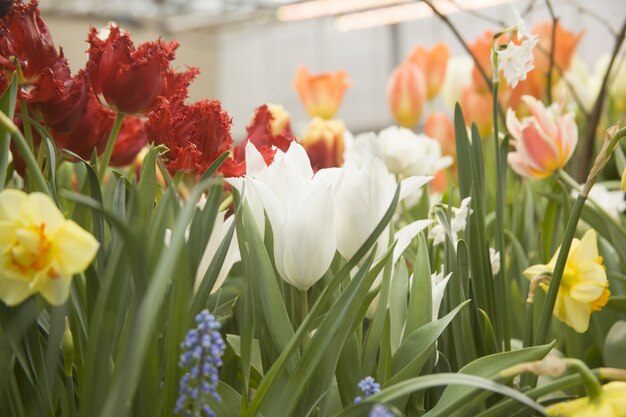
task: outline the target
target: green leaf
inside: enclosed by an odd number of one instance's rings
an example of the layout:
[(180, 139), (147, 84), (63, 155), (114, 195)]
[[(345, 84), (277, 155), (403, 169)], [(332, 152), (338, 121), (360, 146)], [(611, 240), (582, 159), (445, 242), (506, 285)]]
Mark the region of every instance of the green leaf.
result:
[[(4, 189), (5, 184), (7, 180), (7, 175), (9, 164), (10, 144), (11, 134), (4, 126), (0, 125), (0, 192)], [(0, 111), (6, 114), (8, 118), (13, 119), (17, 95), (17, 74), (13, 73), (10, 84), (9, 85), (0, 98)]]
[(392, 357), (392, 377), (386, 382), (385, 387), (390, 386), (402, 381), (418, 375), (420, 371), (434, 350), (434, 345), (439, 337), (452, 321), (459, 311), (469, 303), (469, 299), (456, 307), (449, 313), (440, 319), (422, 326), (417, 329), (406, 338)]
[[(498, 378), (500, 372), (505, 369), (520, 363), (542, 359), (549, 353), (554, 343), (545, 345), (526, 348), (514, 351), (499, 353), (478, 358), (461, 369), (458, 374), (465, 374), (474, 375), (490, 379), (494, 379)], [(452, 386), (446, 389), (438, 402), (429, 412), (425, 414), (425, 417), (437, 417), (444, 416), (448, 417), (466, 415), (473, 409), (481, 404), (491, 394), (482, 392), (479, 389), (465, 386), (462, 387)]]
[(424, 234), (420, 233), (418, 240), (418, 245), (414, 267), (413, 276), (413, 281), (411, 285), (406, 325), (403, 336), (403, 341), (418, 328), (432, 321), (432, 291), (431, 268), (428, 253), (428, 245)]
[[(437, 374), (417, 377), (410, 379), (384, 389), (378, 393), (368, 398), (362, 403), (351, 407), (336, 415), (335, 417), (364, 417), (375, 403), (389, 403), (396, 399), (421, 390), (446, 385), (450, 386), (445, 390), (455, 389), (468, 390), (479, 392), (486, 389), (489, 393), (497, 393), (514, 399), (539, 413), (544, 416), (548, 416), (546, 409), (523, 394), (507, 386), (482, 377), (470, 375), (450, 373)], [(466, 416), (469, 410), (461, 404), (457, 410), (462, 409)]]

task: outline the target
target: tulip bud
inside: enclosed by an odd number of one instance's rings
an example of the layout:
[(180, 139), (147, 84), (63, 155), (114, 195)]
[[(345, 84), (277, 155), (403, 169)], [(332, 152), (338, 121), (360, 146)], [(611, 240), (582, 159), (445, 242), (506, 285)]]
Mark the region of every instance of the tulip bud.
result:
[(343, 122), (339, 120), (325, 120), (315, 116), (310, 122), (305, 133), (300, 142), (305, 149), (310, 159), (312, 168), (316, 170), (324, 168), (337, 167), (343, 165), (344, 142), (344, 135), (345, 127)]
[(415, 47), (410, 56), (409, 60), (420, 67), (425, 75), (427, 90), (427, 97), (430, 101), (439, 93), (445, 76), (448, 60), (450, 55), (448, 46), (444, 43), (438, 43), (429, 51), (419, 45)]
[(420, 119), (423, 109), (426, 96), (426, 84), (423, 72), (417, 65), (407, 61), (399, 65), (392, 73), (387, 87), (388, 101), (392, 115), (398, 124), (407, 128), (412, 128)]
[(626, 193), (626, 168), (625, 168), (622, 175), (621, 186), (622, 190)]
[(72, 333), (70, 329), (68, 317), (66, 315), (65, 320), (65, 329), (63, 333), (62, 338), (61, 346), (64, 359), (64, 368), (65, 376), (69, 378), (72, 376), (72, 370), (74, 355), (74, 346)]
[(307, 111), (311, 117), (320, 117), (324, 119), (330, 119), (337, 113), (346, 89), (350, 86), (346, 71), (329, 72), (311, 75), (306, 67), (302, 66), (298, 68), (295, 82), (293, 86), (298, 93)]
[(492, 98), (491, 93), (479, 91), (472, 86), (468, 86), (463, 89), (461, 95), (461, 108), (462, 108), (466, 124), (475, 123), (482, 138), (490, 135), (493, 127), (492, 104)]

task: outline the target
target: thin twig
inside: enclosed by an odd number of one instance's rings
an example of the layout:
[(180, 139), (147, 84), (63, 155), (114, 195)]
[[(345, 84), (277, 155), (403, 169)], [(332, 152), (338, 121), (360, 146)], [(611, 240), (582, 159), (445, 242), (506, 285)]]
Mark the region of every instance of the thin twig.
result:
[(473, 60), (481, 76), (484, 80), (490, 90), (493, 88), (492, 82), (488, 74), (461, 34), (454, 24), (450, 21), (446, 15), (444, 14), (436, 7), (433, 4), (430, 0), (422, 0), (449, 28), (460, 43)]
[[(590, 113), (585, 106), (583, 102), (575, 88), (569, 80), (565, 76), (565, 72), (555, 61), (553, 67), (559, 74), (560, 79), (565, 83), (565, 85), (585, 118), (590, 118)], [(544, 48), (539, 44), (536, 46), (537, 52), (547, 55), (550, 53)]]
[(593, 143), (602, 112), (605, 98), (607, 91), (607, 86), (614, 63), (623, 43), (626, 32), (626, 20), (625, 18), (619, 33), (616, 37), (614, 46), (609, 64), (605, 74), (589, 120), (586, 126), (585, 133), (583, 139), (581, 153), (581, 163), (578, 175), (579, 180), (584, 180), (591, 163)]
[(527, 6), (521, 14), (524, 18), (525, 17), (532, 11), (535, 6), (536, 0), (530, 0)]
[(550, 45), (549, 62), (549, 66), (547, 74), (546, 96), (548, 104), (552, 104), (552, 87), (553, 79), (552, 75), (553, 69), (555, 62), (555, 50), (556, 34), (558, 19), (554, 12), (552, 5), (550, 0), (545, 0), (546, 5), (549, 11), (550, 16), (552, 20), (551, 41)]
[(504, 29), (508, 25), (504, 21), (487, 15), (476, 10), (470, 9), (465, 8), (460, 6), (456, 0), (447, 0), (447, 2), (454, 6), (459, 12), (465, 13), (472, 16), (482, 20), (499, 26)]
[(569, 1), (579, 14), (585, 14), (595, 19), (610, 32), (613, 36), (617, 36), (618, 34), (617, 30), (614, 29), (610, 21), (603, 16), (599, 14), (593, 10), (585, 7), (576, 1), (574, 0), (569, 0)]

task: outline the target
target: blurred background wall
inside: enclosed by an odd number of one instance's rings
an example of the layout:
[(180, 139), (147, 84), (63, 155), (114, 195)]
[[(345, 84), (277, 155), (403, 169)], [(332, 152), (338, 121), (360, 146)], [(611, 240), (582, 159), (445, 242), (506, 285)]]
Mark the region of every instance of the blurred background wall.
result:
[[(62, 46), (74, 71), (80, 69), (86, 61), (86, 36), (89, 26), (104, 27), (108, 21), (115, 21), (132, 34), (135, 43), (161, 38), (180, 41), (176, 63), (180, 66), (197, 66), (202, 72), (190, 87), (191, 100), (206, 98), (220, 99), (233, 119), (233, 134), (236, 139), (241, 138), (254, 108), (266, 102), (283, 104), (291, 114), (296, 134), (308, 118), (291, 86), (298, 64), (307, 65), (312, 72), (345, 69), (352, 82), (338, 116), (344, 120), (351, 131), (378, 130), (393, 123), (386, 102), (386, 83), (392, 68), (400, 62), (416, 44), (430, 46), (437, 42), (447, 42), (453, 55), (464, 54), (461, 44), (435, 15), (397, 24), (344, 32), (337, 30), (336, 16), (289, 22), (278, 21), (274, 16), (278, 6), (259, 9), (253, 0), (223, 0), (223, 9), (178, 14), (169, 12), (166, 19), (156, 13), (152, 3), (145, 0), (108, 1), (106, 13), (98, 10), (99, 2), (82, 0), (78, 8), (75, 0), (41, 0), (41, 8), (56, 44)], [(578, 54), (592, 69), (602, 54), (610, 52), (614, 39), (609, 27), (617, 28), (626, 14), (626, 0), (554, 0), (553, 4), (563, 26), (571, 31), (587, 31), (578, 47)], [(526, 18), (529, 26), (550, 18), (544, 1), (525, 0), (471, 11), (459, 11), (448, 15), (467, 41), (472, 41), (486, 29), (499, 29), (497, 21), (513, 23), (512, 3), (522, 11), (532, 2), (532, 9)], [(145, 17), (137, 16), (143, 6), (147, 11)], [(579, 4), (594, 12), (580, 11)], [(434, 106), (443, 107), (442, 103), (435, 101)]]

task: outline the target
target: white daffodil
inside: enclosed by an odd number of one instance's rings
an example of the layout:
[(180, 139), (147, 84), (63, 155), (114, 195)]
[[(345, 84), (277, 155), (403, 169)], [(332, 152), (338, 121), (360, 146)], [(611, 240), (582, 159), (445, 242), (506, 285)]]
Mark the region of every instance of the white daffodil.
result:
[(494, 276), (500, 271), (500, 253), (493, 248), (489, 248), (490, 261), (491, 269)]
[(278, 149), (272, 164), (256, 173), (255, 177), (245, 178), (246, 188), (253, 189), (266, 212), (272, 228), (274, 243), (274, 254), (276, 266), (282, 279), (302, 291), (307, 290), (319, 280), (328, 269), (336, 251), (333, 215), (333, 183), (324, 178), (324, 174), (314, 176), (307, 154), (302, 146), (294, 142), (285, 154)]
[(380, 158), (385, 164), (390, 172), (400, 177), (421, 176), (431, 176), (453, 164), (452, 156), (442, 156), (440, 142), (423, 134), (418, 135), (409, 129), (395, 126), (391, 126), (383, 130), (377, 135), (371, 132), (362, 134), (353, 139), (346, 149), (345, 160), (354, 162), (359, 165), (363, 163), (367, 156)]
[[(454, 243), (458, 240), (458, 233), (465, 230), (467, 223), (467, 219), (472, 212), (469, 206), (472, 197), (468, 197), (463, 199), (459, 208), (452, 207), (453, 216), (450, 223), (450, 227)], [(437, 245), (445, 241), (445, 229), (441, 223), (437, 222), (437, 224), (430, 230), (429, 237), (434, 240), (433, 244)]]
[(505, 49), (499, 50), (496, 52), (498, 55), (498, 64), (499, 70), (503, 72), (507, 83), (511, 88), (515, 88), (519, 82), (525, 80), (528, 74), (534, 67), (534, 63), (533, 48), (538, 44), (538, 39), (535, 35), (524, 39), (520, 45), (516, 45), (513, 41), (509, 41)]
[(432, 320), (434, 321), (438, 319), (440, 307), (441, 305), (447, 284), (452, 274), (453, 273), (449, 273), (446, 277), (443, 276), (443, 272), (431, 274), (432, 298)]

